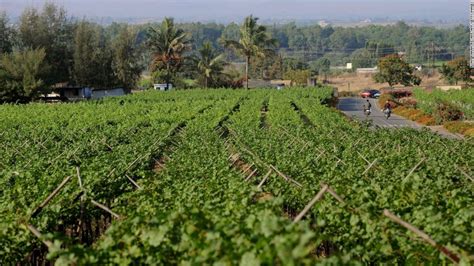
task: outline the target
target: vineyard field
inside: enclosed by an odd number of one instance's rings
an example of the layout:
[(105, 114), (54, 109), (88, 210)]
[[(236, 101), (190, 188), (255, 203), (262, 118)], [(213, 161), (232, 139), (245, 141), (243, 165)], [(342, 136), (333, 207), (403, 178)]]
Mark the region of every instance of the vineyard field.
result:
[(0, 105), (0, 264), (113, 265), (239, 265), (390, 264), (474, 264), (474, 139), (459, 140), (443, 138), (427, 130), (375, 128), (366, 124), (352, 121), (333, 108), (332, 88), (287, 90), (203, 90), (160, 92), (145, 92), (117, 98), (66, 104)]

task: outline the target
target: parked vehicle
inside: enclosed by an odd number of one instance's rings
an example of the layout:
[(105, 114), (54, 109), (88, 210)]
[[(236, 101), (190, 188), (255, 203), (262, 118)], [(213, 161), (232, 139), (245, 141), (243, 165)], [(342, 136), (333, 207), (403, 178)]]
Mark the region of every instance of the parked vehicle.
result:
[(376, 98), (380, 97), (381, 93), (379, 90), (369, 89), (364, 89), (360, 94), (361, 97), (364, 98)]

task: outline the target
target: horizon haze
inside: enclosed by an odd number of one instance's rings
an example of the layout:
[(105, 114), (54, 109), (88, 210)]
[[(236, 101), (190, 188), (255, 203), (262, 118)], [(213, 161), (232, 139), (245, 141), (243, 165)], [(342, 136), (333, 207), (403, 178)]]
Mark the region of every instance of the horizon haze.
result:
[(445, 21), (468, 22), (469, 16), (469, 1), (463, 0), (418, 0), (414, 1), (400, 0), (385, 1), (380, 0), (263, 0), (145, 0), (23, 0), (0, 0), (0, 12), (4, 11), (11, 17), (18, 17), (26, 7), (40, 7), (46, 2), (53, 2), (65, 7), (69, 14), (76, 17), (99, 18), (112, 18), (119, 19), (130, 18), (143, 19), (147, 18), (160, 19), (166, 16), (170, 16), (182, 21), (209, 21), (224, 22), (237, 21), (250, 14), (257, 16), (264, 20), (337, 20), (348, 21), (370, 19), (405, 20)]

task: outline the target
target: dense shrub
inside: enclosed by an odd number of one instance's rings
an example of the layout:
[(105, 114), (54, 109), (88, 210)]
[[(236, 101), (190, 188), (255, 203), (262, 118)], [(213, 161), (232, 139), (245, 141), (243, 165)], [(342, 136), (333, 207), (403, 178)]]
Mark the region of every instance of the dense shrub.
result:
[(382, 93), (384, 94), (388, 94), (392, 96), (397, 99), (408, 97), (411, 97), (413, 93), (409, 90), (386, 90)]
[(403, 105), (403, 106), (416, 109), (417, 107), (417, 103), (416, 99), (409, 97), (405, 97), (407, 98), (402, 98), (397, 101)]
[(389, 101), (392, 108), (393, 109), (399, 106), (400, 104), (394, 96), (390, 94), (382, 94), (379, 98), (378, 103), (379, 101), (379, 105), (381, 108), (385, 105), (386, 101)]
[(448, 102), (441, 102), (437, 103), (436, 108), (434, 114), (433, 114), (438, 124), (441, 124), (445, 122), (454, 121), (458, 121), (463, 119), (463, 112), (456, 106)]

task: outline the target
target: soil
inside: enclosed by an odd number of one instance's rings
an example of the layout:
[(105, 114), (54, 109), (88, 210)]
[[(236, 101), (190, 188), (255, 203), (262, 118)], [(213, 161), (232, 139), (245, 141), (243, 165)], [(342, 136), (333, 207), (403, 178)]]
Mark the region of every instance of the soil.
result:
[[(380, 89), (389, 87), (387, 83), (379, 84), (381, 83), (376, 83), (373, 79), (373, 74), (364, 74), (350, 73), (346, 73), (333, 77), (329, 77), (328, 80), (329, 81), (328, 85), (335, 87), (341, 92), (358, 92), (362, 90), (367, 88), (374, 89)], [(435, 88), (436, 86), (445, 85), (445, 82), (442, 80), (440, 75), (437, 73), (432, 76), (422, 76), (422, 83), (420, 87), (431, 89)]]

